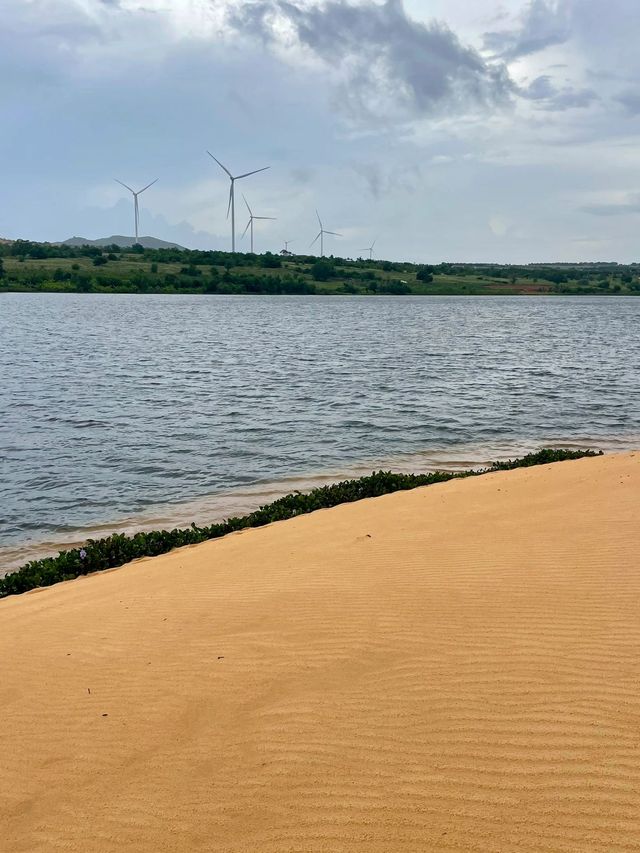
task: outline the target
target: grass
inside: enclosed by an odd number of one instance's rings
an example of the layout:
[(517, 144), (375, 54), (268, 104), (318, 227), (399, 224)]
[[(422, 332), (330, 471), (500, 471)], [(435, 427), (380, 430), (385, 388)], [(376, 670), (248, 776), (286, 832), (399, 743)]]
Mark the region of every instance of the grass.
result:
[[(614, 264), (557, 264), (514, 266), (483, 264), (441, 264), (427, 268), (433, 277), (429, 283), (417, 279), (422, 266), (408, 263), (327, 258), (331, 276), (325, 281), (318, 281), (314, 269), (317, 258), (304, 255), (281, 259), (268, 255), (253, 255), (181, 250), (119, 250), (113, 254), (93, 248), (74, 248), (16, 242), (0, 245), (0, 257), (5, 273), (0, 279), (0, 291), (131, 293), (315, 293), (319, 295), (380, 295), (390, 286), (413, 295), (640, 295), (640, 267)], [(105, 263), (94, 265), (96, 252)], [(267, 263), (270, 259), (281, 265), (273, 268)]]
[(390, 493), (486, 473), (602, 455), (591, 450), (575, 451), (556, 449), (545, 449), (518, 459), (494, 464), (488, 469), (456, 473), (440, 472), (425, 474), (396, 474), (389, 472), (375, 472), (368, 476), (314, 489), (306, 494), (296, 492), (272, 502), (245, 516), (231, 518), (223, 522), (202, 527), (192, 524), (189, 528), (138, 533), (131, 536), (117, 534), (98, 540), (89, 540), (83, 547), (62, 551), (56, 556), (29, 562), (17, 570), (0, 579), (0, 598), (47, 586), (94, 572), (116, 567), (142, 557), (158, 556), (175, 548), (218, 538), (236, 531), (263, 526), (273, 522), (288, 519), (324, 508)]

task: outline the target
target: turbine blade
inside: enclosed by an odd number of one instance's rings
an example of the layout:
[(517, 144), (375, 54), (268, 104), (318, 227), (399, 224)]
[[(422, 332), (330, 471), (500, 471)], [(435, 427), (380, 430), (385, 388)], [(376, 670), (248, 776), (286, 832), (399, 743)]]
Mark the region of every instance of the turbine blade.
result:
[(255, 216), (251, 217), (255, 220), (269, 220), (276, 221), (276, 219), (277, 218), (273, 217)]
[(230, 186), (229, 199), (227, 212), (226, 216), (228, 220), (229, 215), (231, 208), (233, 192), (233, 178)]
[(225, 171), (230, 178), (232, 178), (232, 176), (229, 170), (215, 157), (207, 150), (207, 152), (212, 159)]
[(142, 189), (137, 192), (137, 196), (138, 195), (142, 193), (154, 184), (160, 179), (156, 177), (156, 179)]
[(244, 238), (244, 237), (249, 229), (249, 228), (251, 224), (251, 220), (250, 218), (245, 229), (242, 235), (241, 239)]
[(240, 175), (235, 178), (236, 179), (240, 179), (266, 170), (270, 168), (271, 167), (263, 167), (263, 168), (246, 173)]
[(325, 230), (324, 233), (329, 235), (341, 237), (342, 235), (338, 233)]
[(313, 247), (313, 246), (318, 240), (321, 236), (321, 231), (316, 237), (312, 243), (310, 244), (309, 248)]
[(251, 209), (243, 193), (242, 195), (243, 199), (247, 208), (249, 212), (250, 216), (253, 216)]
[(118, 179), (114, 179), (115, 181), (124, 187), (135, 195), (135, 191), (130, 187)]
[(316, 213), (320, 226), (321, 230), (323, 229), (322, 222), (319, 216), (318, 210), (316, 208)]

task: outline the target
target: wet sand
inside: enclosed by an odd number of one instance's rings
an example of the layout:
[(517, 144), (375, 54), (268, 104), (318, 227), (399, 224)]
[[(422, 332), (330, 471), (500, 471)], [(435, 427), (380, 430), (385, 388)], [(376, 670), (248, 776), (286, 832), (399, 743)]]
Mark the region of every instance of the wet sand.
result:
[(0, 848), (3, 852), (68, 851), (324, 853), (450, 851), (583, 853), (640, 850), (640, 453), (569, 462), (452, 482), (327, 510), (0, 601), (0, 712), (3, 718), (0, 775)]

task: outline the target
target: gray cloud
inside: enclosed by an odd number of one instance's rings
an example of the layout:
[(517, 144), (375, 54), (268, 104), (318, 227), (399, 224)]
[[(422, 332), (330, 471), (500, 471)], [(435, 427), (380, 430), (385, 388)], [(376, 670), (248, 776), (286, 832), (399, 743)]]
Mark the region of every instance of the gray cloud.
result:
[(508, 61), (536, 53), (548, 47), (566, 42), (571, 35), (568, 6), (566, 0), (530, 0), (529, 4), (522, 15), (519, 28), (509, 30), (484, 33), (484, 47), (500, 58)]
[(607, 217), (632, 214), (633, 213), (640, 213), (640, 195), (629, 196), (629, 201), (620, 203), (583, 206), (582, 211), (598, 216)]
[(537, 102), (541, 109), (549, 111), (561, 111), (574, 108), (586, 108), (599, 98), (596, 92), (589, 88), (577, 89), (571, 86), (566, 86), (559, 88), (552, 83), (552, 78), (548, 75), (541, 75), (533, 80), (528, 86), (521, 88), (520, 93), (522, 97)]
[(547, 99), (554, 97), (557, 93), (557, 89), (553, 84), (550, 75), (541, 75), (533, 80), (529, 85), (521, 90), (521, 94), (527, 98), (535, 101)]
[(624, 106), (628, 113), (632, 115), (636, 115), (640, 114), (640, 91), (629, 90), (621, 93), (615, 97), (615, 100)]
[(327, 0), (320, 6), (303, 6), (293, 0), (254, 0), (229, 13), (229, 22), (237, 30), (272, 45), (286, 46), (283, 30), (294, 36), (295, 43), (337, 71), (342, 81), (339, 94), (340, 105), (359, 117), (377, 118), (412, 117), (429, 114), (443, 108), (460, 111), (481, 105), (492, 105), (507, 102), (514, 88), (503, 63), (487, 63), (477, 51), (463, 45), (452, 31), (440, 23), (423, 24), (413, 20), (406, 14), (402, 0), (387, 0), (381, 5), (371, 2), (356, 5), (348, 0)]

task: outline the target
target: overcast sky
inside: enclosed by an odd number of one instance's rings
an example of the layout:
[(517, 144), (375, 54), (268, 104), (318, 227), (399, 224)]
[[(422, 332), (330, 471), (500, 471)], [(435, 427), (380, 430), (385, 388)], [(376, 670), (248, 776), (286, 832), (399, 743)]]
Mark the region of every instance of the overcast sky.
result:
[[(304, 253), (318, 230), (314, 211), (317, 206), (327, 228), (344, 235), (327, 241), (327, 251), (356, 258), (376, 238), (379, 257), (427, 262), (451, 261), (640, 260), (640, 55), (637, 44), (640, 16), (637, 0), (233, 0), (0, 0), (0, 237), (58, 241), (77, 234), (88, 238), (133, 233), (131, 201), (113, 177), (140, 188), (158, 176), (161, 180), (141, 198), (141, 232), (195, 248), (230, 248), (230, 227), (225, 217), (229, 180), (205, 153), (207, 148), (236, 174), (269, 165), (270, 170), (237, 183), (258, 215), (278, 217), (256, 226), (256, 250), (279, 250), (285, 240)], [(242, 232), (247, 217), (241, 209), (238, 226)]]

